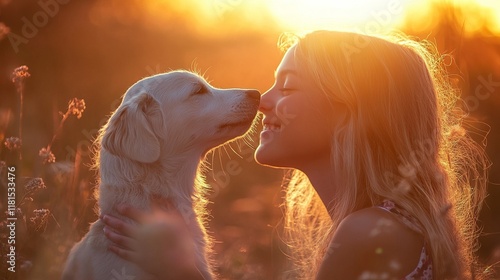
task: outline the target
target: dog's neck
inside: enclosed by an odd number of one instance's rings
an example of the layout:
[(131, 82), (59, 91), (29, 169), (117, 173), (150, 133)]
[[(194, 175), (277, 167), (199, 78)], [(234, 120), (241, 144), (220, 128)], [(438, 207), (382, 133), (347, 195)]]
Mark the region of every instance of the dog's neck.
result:
[[(195, 187), (197, 172), (200, 165), (201, 152), (197, 153), (193, 151), (186, 153), (175, 155), (162, 155), (158, 161), (150, 164), (146, 164), (115, 156), (106, 151), (101, 153), (101, 181), (99, 198), (101, 210), (105, 213), (114, 212), (111, 208), (120, 203), (125, 203), (142, 209), (149, 208), (152, 197), (170, 198), (174, 201), (187, 205), (192, 203), (192, 197), (195, 191)], [(122, 167), (127, 165), (127, 169)], [(129, 198), (133, 196), (133, 201)]]
[[(188, 153), (175, 155), (166, 155), (161, 157), (158, 163), (161, 169), (162, 177), (170, 183), (172, 184), (165, 196), (174, 196), (185, 199), (189, 199), (191, 202), (191, 197), (193, 194), (198, 171), (200, 164), (201, 153), (192, 152)], [(161, 194), (166, 188), (163, 188), (157, 191)]]

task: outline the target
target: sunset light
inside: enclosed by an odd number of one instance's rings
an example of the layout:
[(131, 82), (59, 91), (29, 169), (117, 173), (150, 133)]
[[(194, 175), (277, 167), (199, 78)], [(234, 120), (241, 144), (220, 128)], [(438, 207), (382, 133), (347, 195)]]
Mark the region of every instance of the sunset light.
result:
[(403, 17), (407, 8), (414, 0), (376, 0), (370, 1), (362, 0), (340, 1), (325, 1), (295, 0), (291, 1), (283, 0), (274, 0), (267, 3), (273, 15), (287, 28), (297, 31), (304, 31), (316, 29), (323, 29), (350, 30), (355, 29), (363, 33), (375, 33), (386, 32), (392, 29), (396, 25), (402, 22)]
[(411, 24), (413, 28), (428, 28), (435, 24), (439, 16), (437, 8), (452, 7), (459, 13), (455, 14), (463, 24), (464, 31), (469, 34), (487, 29), (494, 33), (500, 33), (500, 6), (496, 0), (454, 0), (448, 1), (428, 0), (424, 1), (412, 0), (359, 0), (343, 1), (301, 0), (273, 0), (262, 2), (272, 15), (283, 27), (292, 31), (303, 32), (318, 29), (329, 29), (354, 31), (366, 34), (391, 32), (396, 29), (400, 29), (405, 25)]
[[(306, 0), (256, 0), (252, 1), (236, 0), (214, 0), (210, 1), (196, 0), (189, 0), (176, 2), (167, 0), (150, 0), (145, 7), (147, 13), (155, 16), (145, 20), (155, 24), (163, 24), (171, 19), (171, 15), (180, 15), (189, 19), (193, 28), (205, 32), (220, 34), (227, 30), (258, 29), (266, 29), (272, 26), (280, 26), (282, 30), (301, 33), (317, 29), (328, 29), (352, 31), (367, 34), (386, 33), (408, 27), (413, 30), (427, 30), (437, 23), (440, 18), (438, 10), (442, 8), (453, 8), (466, 33), (482, 32), (486, 29), (494, 33), (500, 33), (500, 5), (494, 0), (456, 0), (448, 1), (426, 0), (362, 0), (340, 1)], [(110, 7), (115, 5), (104, 2), (100, 4)]]

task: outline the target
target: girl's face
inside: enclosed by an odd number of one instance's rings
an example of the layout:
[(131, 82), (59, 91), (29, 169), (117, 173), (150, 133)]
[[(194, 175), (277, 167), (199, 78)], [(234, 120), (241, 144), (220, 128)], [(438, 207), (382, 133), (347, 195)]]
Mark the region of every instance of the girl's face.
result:
[(262, 164), (277, 167), (288, 167), (302, 170), (312, 163), (329, 161), (331, 140), (333, 129), (331, 106), (327, 100), (325, 94), (304, 75), (302, 69), (297, 68), (295, 60), (295, 47), (288, 50), (277, 69), (275, 83), (262, 97), (259, 109), (263, 114), (263, 130), (260, 135), (260, 143), (255, 154), (256, 161)]

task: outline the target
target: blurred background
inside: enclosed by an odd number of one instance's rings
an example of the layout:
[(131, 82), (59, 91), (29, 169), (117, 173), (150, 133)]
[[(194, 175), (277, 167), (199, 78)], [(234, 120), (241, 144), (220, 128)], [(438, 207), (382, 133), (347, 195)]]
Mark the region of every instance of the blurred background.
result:
[[(487, 144), (487, 152), (493, 164), (490, 173), (489, 194), (480, 218), (480, 224), (483, 228), (478, 254), (482, 262), (495, 268), (500, 260), (500, 37), (500, 2), (496, 0), (478, 0), (448, 1), (426, 0), (319, 1), (309, 0), (127, 0), (0, 0), (0, 139), (2, 143), (10, 137), (18, 136), (19, 118), (19, 94), (11, 76), (13, 70), (22, 65), (29, 67), (30, 77), (23, 80), (22, 160), (2, 144), (0, 150), (2, 188), (0, 205), (2, 258), (8, 253), (6, 223), (6, 182), (5, 165), (16, 164), (17, 168), (17, 273), (8, 273), (5, 259), (0, 265), (0, 279), (58, 279), (69, 250), (88, 230), (88, 225), (96, 219), (92, 195), (97, 179), (90, 169), (92, 140), (109, 115), (118, 105), (127, 88), (143, 77), (173, 69), (197, 70), (205, 75), (214, 86), (252, 88), (265, 92), (273, 83), (273, 73), (282, 56), (276, 45), (278, 37), (284, 31), (302, 33), (316, 29), (348, 30), (367, 34), (403, 31), (418, 40), (425, 39), (435, 43), (440, 52), (449, 54), (447, 66), (453, 80), (462, 91), (463, 108), (469, 112), (477, 140)], [(215, 239), (215, 259), (223, 279), (279, 279), (285, 258), (280, 237), (281, 204), (282, 200), (281, 179), (284, 171), (259, 166), (253, 162), (252, 152), (258, 142), (255, 134), (249, 146), (241, 141), (209, 153), (207, 180), (212, 187), (210, 231)], [(61, 119), (68, 108), (68, 101), (75, 97), (85, 100), (86, 108), (80, 119), (70, 114), (60, 129)], [(44, 164), (38, 152), (49, 144), (56, 161)], [(39, 177), (43, 179), (45, 187), (25, 188), (30, 180)]]

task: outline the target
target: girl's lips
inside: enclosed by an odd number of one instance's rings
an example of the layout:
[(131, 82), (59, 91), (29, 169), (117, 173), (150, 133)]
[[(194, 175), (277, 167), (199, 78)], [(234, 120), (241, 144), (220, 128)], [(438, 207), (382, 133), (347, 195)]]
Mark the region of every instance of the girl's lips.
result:
[(266, 124), (268, 123), (264, 124), (263, 129), (260, 134), (261, 141), (266, 141), (264, 142), (270, 141), (277, 136), (280, 135), (281, 132), (283, 128), (281, 125), (273, 124)]
[(277, 132), (270, 130), (262, 130), (260, 134), (260, 144), (262, 144), (264, 142), (270, 141), (270, 138), (271, 140), (274, 136), (272, 135)]

